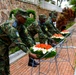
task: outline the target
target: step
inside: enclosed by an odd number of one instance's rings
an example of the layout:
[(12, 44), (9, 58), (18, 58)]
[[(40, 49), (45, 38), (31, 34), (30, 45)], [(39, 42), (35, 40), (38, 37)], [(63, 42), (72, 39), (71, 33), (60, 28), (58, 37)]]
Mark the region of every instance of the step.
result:
[(27, 54), (21, 50), (18, 51), (10, 55), (9, 56), (9, 60), (10, 64), (21, 58), (23, 56)]

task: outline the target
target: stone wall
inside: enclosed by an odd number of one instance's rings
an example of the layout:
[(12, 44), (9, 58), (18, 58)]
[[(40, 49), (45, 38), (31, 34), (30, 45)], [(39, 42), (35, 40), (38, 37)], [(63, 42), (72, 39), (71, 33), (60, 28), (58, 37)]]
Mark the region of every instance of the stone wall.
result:
[(9, 18), (9, 14), (12, 9), (18, 8), (22, 8), (26, 10), (28, 9), (32, 9), (36, 11), (36, 14), (37, 18), (35, 19), (38, 19), (38, 15), (40, 14), (44, 14), (48, 16), (48, 12), (50, 11), (43, 9), (42, 9), (33, 4), (28, 3), (24, 2), (26, 3), (22, 2), (19, 2), (18, 0), (0, 0), (0, 24), (7, 20)]

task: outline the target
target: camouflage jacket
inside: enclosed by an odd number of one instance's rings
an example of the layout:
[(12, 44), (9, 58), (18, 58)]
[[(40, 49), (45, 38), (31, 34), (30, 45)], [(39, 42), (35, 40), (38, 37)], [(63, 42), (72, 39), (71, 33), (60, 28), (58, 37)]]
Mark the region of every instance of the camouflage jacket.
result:
[(0, 54), (4, 51), (2, 50), (5, 46), (8, 47), (9, 47), (9, 45), (13, 42), (17, 45), (19, 45), (17, 46), (25, 52), (29, 51), (27, 49), (29, 48), (25, 47), (25, 44), (20, 41), (22, 40), (17, 39), (20, 37), (18, 36), (17, 36), (16, 32), (17, 32), (15, 28), (13, 27), (8, 23), (5, 23), (1, 25), (0, 28)]
[(60, 32), (57, 27), (55, 27), (52, 21), (52, 18), (50, 16), (47, 21), (51, 22), (50, 23), (57, 32), (57, 33), (61, 33)]
[(60, 31), (56, 28), (52, 22), (50, 24), (50, 21), (48, 19), (45, 23), (45, 24), (48, 29), (48, 30), (52, 35), (56, 33), (60, 33)]
[(43, 32), (38, 24), (38, 23), (39, 22), (35, 21), (27, 27), (29, 34), (33, 37), (37, 34), (38, 34), (39, 40), (39, 42), (44, 43), (42, 42), (41, 41), (40, 39), (44, 39), (44, 41), (48, 38)]
[(45, 23), (40, 23), (40, 21), (38, 21), (38, 24), (41, 28), (45, 35), (47, 35), (49, 37), (53, 36), (52, 35), (48, 30), (48, 28), (47, 28)]
[(13, 27), (17, 29), (17, 33), (19, 33), (19, 35), (22, 41), (26, 46), (30, 48), (30, 47), (34, 45), (34, 42), (28, 32), (27, 28), (23, 25), (18, 25), (17, 21), (16, 20), (13, 24)]

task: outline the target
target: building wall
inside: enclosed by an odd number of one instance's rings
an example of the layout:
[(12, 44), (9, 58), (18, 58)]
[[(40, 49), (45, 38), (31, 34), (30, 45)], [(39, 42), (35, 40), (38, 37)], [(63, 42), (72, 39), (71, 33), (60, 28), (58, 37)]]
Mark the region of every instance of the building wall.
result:
[(44, 14), (48, 16), (49, 11), (44, 9), (42, 9), (33, 4), (27, 3), (28, 2), (23, 3), (25, 2), (20, 2), (16, 0), (0, 0), (0, 24), (4, 22), (9, 18), (9, 14), (12, 9), (18, 8), (22, 8), (26, 10), (29, 9), (35, 10), (36, 12), (37, 19), (36, 17), (37, 21), (38, 19), (38, 15), (40, 14)]

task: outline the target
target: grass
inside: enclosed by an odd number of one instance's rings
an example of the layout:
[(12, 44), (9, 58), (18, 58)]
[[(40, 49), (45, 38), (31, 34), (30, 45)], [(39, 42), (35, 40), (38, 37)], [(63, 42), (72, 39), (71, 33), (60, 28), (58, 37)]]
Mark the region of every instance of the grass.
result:
[(67, 29), (74, 25), (75, 22), (74, 21), (70, 21), (66, 26), (66, 30)]
[(19, 47), (16, 46), (16, 47), (10, 49), (9, 54), (11, 54), (15, 53), (15, 52), (20, 50)]

